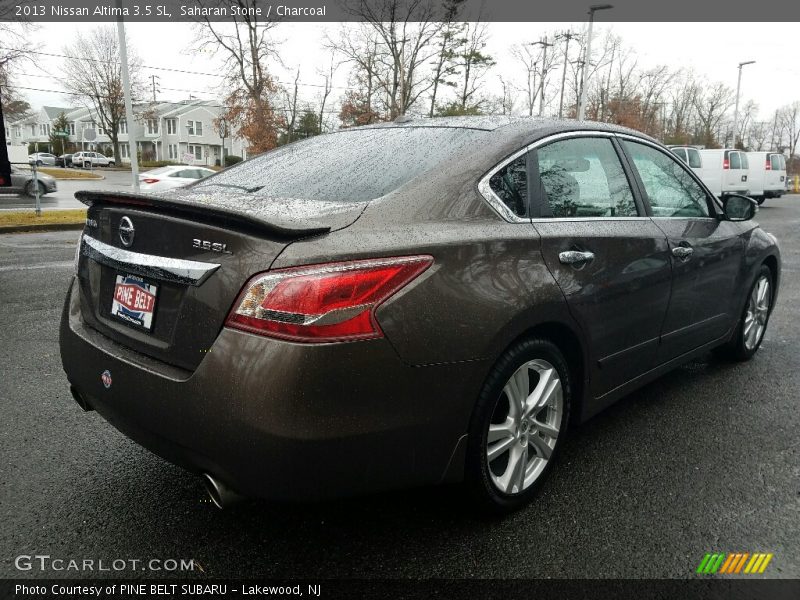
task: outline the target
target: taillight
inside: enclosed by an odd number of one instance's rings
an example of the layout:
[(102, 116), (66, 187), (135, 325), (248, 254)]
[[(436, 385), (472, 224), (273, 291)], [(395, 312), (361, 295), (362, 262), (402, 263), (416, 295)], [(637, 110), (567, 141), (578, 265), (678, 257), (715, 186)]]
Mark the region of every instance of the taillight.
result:
[(144, 183), (151, 184), (157, 183), (161, 180), (153, 178), (146, 178), (142, 180)]
[(374, 315), (377, 307), (427, 269), (433, 262), (432, 256), (413, 256), (334, 263), (278, 270), (254, 276), (245, 286), (226, 321), (227, 326), (252, 333), (295, 341), (312, 343), (367, 339), (384, 336)]
[(765, 170), (771, 170), (771, 160), (769, 155), (767, 155), (766, 160), (765, 166)]
[(724, 170), (728, 170), (730, 169), (730, 165), (729, 158), (728, 160), (727, 158), (723, 160), (723, 168)]

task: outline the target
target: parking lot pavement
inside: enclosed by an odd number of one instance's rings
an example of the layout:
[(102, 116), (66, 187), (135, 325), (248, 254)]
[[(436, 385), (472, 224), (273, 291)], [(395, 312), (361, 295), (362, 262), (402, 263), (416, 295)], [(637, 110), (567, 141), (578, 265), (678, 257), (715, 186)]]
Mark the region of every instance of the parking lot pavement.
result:
[[(54, 572), (17, 572), (13, 558), (24, 553), (66, 558), (194, 558), (209, 577), (252, 576), (282, 578), (425, 577), (691, 577), (705, 552), (774, 552), (766, 577), (800, 577), (800, 410), (800, 324), (796, 308), (800, 303), (800, 195), (767, 201), (756, 218), (781, 241), (784, 262), (781, 292), (762, 349), (750, 363), (733, 365), (708, 358), (688, 364), (633, 394), (572, 432), (555, 471), (535, 503), (504, 520), (477, 519), (461, 502), (458, 488), (422, 489), (314, 505), (276, 505), (255, 501), (221, 513), (205, 501), (199, 478), (158, 459), (125, 438), (94, 413), (82, 413), (70, 397), (59, 359), (56, 329), (72, 263), (76, 232), (0, 236), (0, 506), (0, 577), (44, 577)], [(164, 572), (113, 573), (117, 577), (176, 575)], [(89, 576), (93, 573), (59, 572), (59, 576)]]
[[(132, 185), (131, 172), (97, 169), (97, 173), (104, 176), (104, 180), (57, 180), (57, 191), (46, 195), (41, 198), (41, 205), (44, 210), (57, 209), (63, 209), (86, 208), (83, 204), (74, 198), (74, 192), (81, 190), (99, 190), (103, 189), (124, 190), (130, 190)], [(23, 194), (13, 194), (3, 193), (0, 189), (0, 210), (26, 210), (35, 208), (35, 199)]]

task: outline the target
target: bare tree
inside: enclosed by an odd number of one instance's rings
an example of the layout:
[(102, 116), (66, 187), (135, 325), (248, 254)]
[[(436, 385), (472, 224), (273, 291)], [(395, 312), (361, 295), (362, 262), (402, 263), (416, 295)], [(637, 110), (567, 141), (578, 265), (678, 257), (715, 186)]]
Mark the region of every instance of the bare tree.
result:
[[(240, 136), (248, 141), (250, 152), (262, 152), (275, 147), (278, 142), (278, 133), (281, 123), (275, 112), (275, 96), (279, 91), (269, 72), (269, 61), (279, 61), (276, 42), (271, 37), (277, 22), (265, 21), (249, 11), (258, 5), (257, 0), (230, 0), (230, 3), (242, 9), (238, 16), (225, 23), (217, 23), (206, 19), (198, 25), (197, 41), (200, 50), (208, 49), (225, 57), (227, 97), (225, 118), (236, 128)], [(197, 0), (201, 6), (208, 2)]]
[[(422, 68), (438, 53), (435, 41), (444, 25), (441, 19), (441, 7), (432, 0), (381, 0), (374, 2), (365, 2), (361, 0), (344, 1), (345, 6), (364, 23), (365, 27), (350, 32), (361, 32), (368, 39), (377, 41), (376, 60), (371, 74), (386, 97), (390, 119), (405, 114), (418, 100), (435, 85), (430, 73)], [(357, 60), (348, 51), (349, 43), (344, 48), (337, 47), (338, 51), (351, 60)]]
[(295, 78), (292, 91), (287, 90), (283, 90), (285, 98), (286, 128), (286, 143), (291, 143), (293, 140), (294, 129), (297, 118), (298, 110), (297, 104), (298, 102), (298, 91), (300, 74), (300, 70), (298, 67)]
[(789, 154), (790, 159), (794, 156), (800, 136), (800, 101), (796, 101), (779, 109), (779, 123), (783, 130), (786, 134), (787, 138)]
[(752, 150), (759, 151), (768, 150), (767, 145), (767, 141), (770, 135), (772, 124), (764, 121), (754, 121), (750, 127), (747, 142), (747, 147)]
[(536, 82), (538, 64), (541, 59), (540, 52), (536, 50), (528, 44), (517, 44), (511, 48), (511, 54), (521, 62), (524, 68), (525, 74), (525, 87), (521, 90), (525, 92), (525, 105), (528, 116), (532, 116), (534, 111), (539, 91), (539, 87)]
[[(27, 61), (32, 62), (33, 47), (30, 41), (30, 35), (37, 27), (29, 22), (0, 22), (0, 39), (2, 43), (0, 50), (0, 93), (2, 97), (4, 116), (9, 122), (23, 118), (30, 112), (30, 105), (25, 99), (22, 91), (15, 86), (15, 75), (20, 65)], [(6, 17), (10, 19), (12, 15), (10, 5), (7, 9), (0, 9), (0, 18)]]
[(491, 67), (495, 65), (494, 59), (483, 51), (488, 41), (488, 30), (485, 22), (465, 23), (463, 43), (459, 47), (457, 53), (458, 66), (461, 70), (458, 103), (460, 110), (465, 113), (478, 111), (483, 101), (478, 95), (482, 78)]
[[(112, 143), (116, 163), (121, 165), (121, 156), (119, 150), (119, 127), (126, 117), (122, 78), (119, 41), (114, 26), (101, 26), (84, 35), (80, 33), (75, 34), (73, 43), (64, 48), (64, 54), (71, 57), (64, 64), (64, 75), (62, 83), (70, 96), (90, 108), (97, 116), (100, 125), (107, 133)], [(136, 98), (141, 95), (140, 62), (133, 49), (128, 47), (128, 58), (132, 96)]]
[(430, 96), (430, 103), (429, 116), (433, 118), (436, 108), (440, 86), (455, 87), (456, 83), (450, 78), (458, 73), (455, 63), (456, 48), (462, 35), (465, 23), (454, 22), (462, 0), (445, 0), (446, 11), (443, 25), (435, 41), (437, 51), (432, 62), (432, 77), (433, 83)]
[(322, 133), (324, 122), (324, 117), (326, 104), (333, 88), (333, 78), (338, 65), (335, 62), (335, 56), (333, 53), (330, 58), (330, 63), (327, 71), (322, 73), (324, 79), (323, 90), (320, 95), (319, 100), (318, 129), (318, 133)]
[(719, 127), (726, 113), (733, 105), (733, 91), (722, 83), (717, 83), (702, 90), (700, 88), (694, 96), (693, 102), (697, 118), (697, 136), (705, 146), (715, 146)]

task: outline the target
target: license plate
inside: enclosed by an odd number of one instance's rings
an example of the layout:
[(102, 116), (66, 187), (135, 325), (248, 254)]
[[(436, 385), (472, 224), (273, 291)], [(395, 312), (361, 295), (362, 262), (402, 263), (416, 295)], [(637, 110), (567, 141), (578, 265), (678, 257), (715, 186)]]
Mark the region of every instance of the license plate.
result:
[(117, 275), (113, 297), (111, 311), (111, 315), (132, 325), (150, 331), (152, 328), (158, 285), (146, 283), (142, 278), (131, 275)]

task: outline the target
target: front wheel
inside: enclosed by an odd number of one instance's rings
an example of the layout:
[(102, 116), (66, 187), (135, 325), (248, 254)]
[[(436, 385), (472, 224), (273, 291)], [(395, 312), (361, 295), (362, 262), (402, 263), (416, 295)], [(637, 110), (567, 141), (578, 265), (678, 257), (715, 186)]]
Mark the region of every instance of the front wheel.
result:
[(470, 423), (466, 469), (466, 481), (474, 498), (481, 507), (495, 513), (509, 512), (523, 506), (533, 498), (550, 470), (567, 428), (572, 390), (569, 370), (563, 355), (552, 342), (542, 339), (528, 339), (514, 345), (502, 356), (489, 375), (480, 395)]
[(772, 272), (766, 265), (762, 265), (754, 282), (749, 290), (745, 306), (732, 339), (725, 345), (720, 348), (719, 352), (725, 357), (740, 361), (749, 360), (759, 349), (763, 339), (771, 312), (774, 293)]
[(31, 197), (36, 197), (36, 186), (38, 184), (39, 195), (40, 197), (45, 195), (46, 191), (45, 186), (40, 182), (36, 184), (32, 181), (27, 184), (26, 190), (26, 194)]

